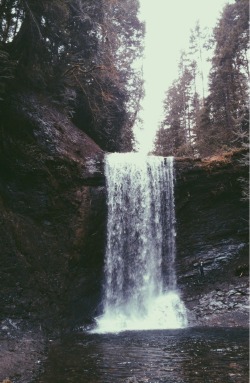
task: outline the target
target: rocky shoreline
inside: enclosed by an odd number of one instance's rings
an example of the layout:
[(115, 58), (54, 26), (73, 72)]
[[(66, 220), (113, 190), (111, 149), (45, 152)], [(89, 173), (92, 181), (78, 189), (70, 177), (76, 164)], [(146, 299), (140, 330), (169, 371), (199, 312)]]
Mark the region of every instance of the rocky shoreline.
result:
[[(185, 298), (185, 304), (188, 310), (189, 320), (191, 326), (223, 327), (248, 327), (249, 323), (249, 289), (248, 278), (245, 277), (235, 283), (228, 283), (220, 284), (209, 291), (205, 292), (198, 292), (191, 296)], [(207, 282), (200, 280), (201, 285)]]
[(0, 382), (11, 383), (30, 383), (36, 374), (38, 374), (46, 357), (47, 343), (48, 345), (49, 340), (40, 327), (26, 321), (7, 318), (0, 323), (0, 342), (1, 346), (0, 359)]

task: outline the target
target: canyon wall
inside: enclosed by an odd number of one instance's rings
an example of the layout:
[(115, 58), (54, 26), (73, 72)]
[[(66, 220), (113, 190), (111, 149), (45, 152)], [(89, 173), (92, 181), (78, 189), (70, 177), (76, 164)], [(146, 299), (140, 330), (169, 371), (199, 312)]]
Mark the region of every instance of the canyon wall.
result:
[[(58, 105), (54, 105), (32, 93), (18, 96), (8, 105), (1, 130), (0, 175), (0, 196), (1, 292), (0, 301), (1, 309), (0, 320), (20, 318), (40, 322), (46, 329), (74, 327), (89, 322), (98, 311), (101, 300), (102, 272), (105, 246), (106, 210), (106, 196), (103, 164), (104, 152), (85, 134), (72, 124)], [(191, 324), (226, 325), (245, 325), (247, 320), (248, 274), (248, 206), (246, 201), (242, 201), (240, 177), (247, 177), (248, 169), (240, 164), (241, 152), (236, 151), (223, 156), (202, 160), (180, 158), (175, 161), (176, 182), (175, 195), (177, 226), (177, 265), (178, 286), (189, 311)], [(204, 261), (204, 278), (199, 273), (198, 262)]]
[(1, 308), (0, 319), (11, 318), (19, 318), (39, 321), (46, 328), (58, 327), (62, 328), (85, 322), (92, 318), (99, 298), (105, 236), (106, 208), (103, 169), (103, 160), (104, 152), (85, 134), (74, 126), (59, 107), (51, 104), (34, 94), (21, 94), (9, 104), (2, 122), (2, 137), (0, 157), (0, 220), (1, 266), (0, 270), (1, 284), (0, 304)]
[[(248, 281), (248, 236), (249, 232), (248, 221), (248, 202), (242, 198), (242, 184), (239, 179), (248, 179), (248, 167), (241, 164), (241, 160), (244, 153), (241, 149), (202, 160), (196, 160), (181, 158), (176, 160), (176, 186), (175, 190), (177, 225), (177, 266), (178, 284), (189, 312), (191, 324), (232, 326), (237, 325), (248, 325), (248, 298), (249, 294)], [(204, 276), (200, 275), (199, 264), (201, 260), (203, 264)]]

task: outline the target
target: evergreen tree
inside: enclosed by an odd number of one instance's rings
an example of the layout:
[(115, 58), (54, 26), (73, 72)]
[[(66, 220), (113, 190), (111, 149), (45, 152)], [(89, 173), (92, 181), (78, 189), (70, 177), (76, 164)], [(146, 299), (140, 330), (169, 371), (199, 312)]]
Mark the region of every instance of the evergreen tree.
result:
[(122, 2), (118, 0), (111, 0), (104, 3), (106, 17), (104, 24), (106, 40), (104, 45), (108, 44), (109, 50), (108, 60), (114, 62), (119, 81), (123, 85), (126, 91), (127, 95), (131, 95), (131, 97), (127, 97), (125, 102), (127, 113), (126, 127), (123, 131), (120, 150), (125, 151), (132, 150), (134, 138), (132, 129), (140, 107), (140, 102), (144, 93), (141, 69), (134, 66), (133, 64), (141, 59), (143, 54), (143, 40), (145, 32), (144, 24), (138, 20), (139, 4), (139, 0), (123, 0)]
[(202, 29), (198, 20), (194, 29), (191, 29), (190, 39), (189, 54), (191, 56), (192, 60), (195, 64), (196, 69), (195, 74), (196, 90), (197, 92), (197, 75), (199, 76), (201, 84), (201, 90), (203, 105), (205, 98), (205, 87), (206, 89), (205, 80), (205, 73), (204, 66), (206, 59), (206, 51), (210, 48), (209, 39), (208, 29), (206, 28)]
[[(164, 101), (164, 115), (165, 117), (162, 123), (162, 127), (156, 135), (155, 146), (155, 153), (159, 154), (158, 149), (161, 148), (161, 152), (165, 153), (164, 155), (193, 155), (194, 127), (194, 120), (196, 111), (193, 109), (196, 107), (197, 93), (194, 94), (194, 67), (189, 62), (186, 54), (182, 51), (179, 66), (179, 72), (180, 74), (179, 79), (174, 81), (172, 85), (168, 90)], [(165, 133), (166, 137), (164, 139), (163, 137)], [(162, 145), (166, 145), (165, 149)]]
[[(214, 31), (214, 51), (212, 60), (212, 66), (209, 77), (209, 95), (204, 98), (205, 92), (204, 75), (202, 69), (203, 57), (207, 49), (211, 49), (211, 39), (205, 35), (198, 24), (191, 32), (189, 56), (182, 54), (179, 77), (168, 91), (164, 105), (165, 111), (165, 118), (163, 126), (156, 139), (156, 148), (163, 150), (162, 145), (166, 145), (166, 149), (170, 154), (191, 153), (198, 155), (207, 156), (234, 146), (245, 145), (248, 140), (249, 113), (248, 108), (248, 93), (247, 82), (249, 74), (249, 69), (247, 55), (249, 47), (249, 35), (248, 31), (249, 15), (249, 9), (247, 0), (236, 0), (234, 4), (227, 4)], [(201, 73), (202, 85), (202, 97), (199, 96), (198, 87), (198, 81), (199, 72)], [(166, 133), (166, 140), (162, 139)]]
[(235, 144), (235, 134), (243, 129), (246, 129), (246, 121), (248, 113), (247, 100), (247, 87), (248, 65), (247, 57), (248, 41), (249, 8), (247, 0), (238, 0), (233, 4), (229, 4), (225, 6), (222, 16), (214, 31), (214, 35), (216, 44), (210, 76), (209, 91), (210, 89), (210, 111), (216, 132), (217, 140), (217, 150), (223, 145), (231, 146)]
[[(112, 151), (121, 149), (121, 137), (127, 134), (128, 138), (126, 145), (130, 146), (132, 141), (131, 124), (132, 107), (128, 110), (129, 97), (128, 84), (133, 83), (134, 75), (132, 67), (132, 62), (138, 55), (143, 28), (137, 17), (138, 7), (138, 1), (127, 0), (123, 4), (115, 0), (104, 1), (100, 0), (45, 0), (40, 2), (36, 0), (3, 0), (0, 5), (0, 66), (5, 68), (5, 75), (0, 78), (0, 87), (6, 89), (6, 85), (13, 76), (12, 89), (27, 88), (41, 92), (49, 93), (52, 100), (69, 112), (78, 126), (83, 129), (105, 149)], [(141, 84), (136, 80), (133, 85), (136, 89)], [(114, 39), (113, 29), (118, 37)], [(14, 73), (12, 64), (16, 64)], [(140, 91), (136, 94), (140, 98)], [(137, 99), (134, 105), (138, 104)]]

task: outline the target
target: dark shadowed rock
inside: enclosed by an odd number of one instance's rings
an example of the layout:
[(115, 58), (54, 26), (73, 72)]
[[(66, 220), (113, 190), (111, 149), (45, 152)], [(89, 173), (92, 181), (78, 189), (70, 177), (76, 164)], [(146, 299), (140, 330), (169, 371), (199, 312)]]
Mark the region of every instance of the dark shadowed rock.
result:
[[(192, 324), (225, 325), (248, 325), (248, 311), (247, 306), (248, 294), (246, 290), (248, 283), (248, 203), (242, 200), (240, 177), (248, 178), (248, 167), (243, 167), (239, 161), (243, 152), (239, 150), (222, 156), (202, 160), (176, 159), (176, 186), (175, 190), (177, 225), (177, 266), (178, 282), (187, 306), (191, 310)], [(233, 288), (243, 290), (245, 295), (232, 300), (228, 299), (228, 292)], [(204, 269), (204, 278), (199, 274), (199, 261), (203, 261)]]
[(56, 327), (67, 327), (90, 319), (93, 315), (100, 293), (100, 283), (103, 258), (105, 219), (106, 215), (103, 165), (103, 151), (85, 134), (74, 126), (62, 111), (33, 94), (16, 97), (6, 109), (4, 116), (0, 157), (0, 219), (1, 267), (0, 272), (2, 289), (0, 298), (1, 318), (11, 318), (36, 319), (49, 329)]

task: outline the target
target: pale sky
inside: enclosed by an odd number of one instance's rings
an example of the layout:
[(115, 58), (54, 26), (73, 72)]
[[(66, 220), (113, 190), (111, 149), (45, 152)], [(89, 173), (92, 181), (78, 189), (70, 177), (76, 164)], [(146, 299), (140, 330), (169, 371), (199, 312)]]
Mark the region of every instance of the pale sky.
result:
[(178, 64), (180, 56), (180, 50), (187, 50), (190, 34), (190, 30), (194, 28), (197, 20), (199, 20), (201, 28), (208, 27), (212, 29), (214, 28), (223, 8), (226, 3), (234, 3), (234, 0), (153, 0), (140, 0), (141, 8), (141, 19), (145, 21), (146, 25), (145, 50), (145, 57), (143, 63), (143, 67), (145, 86), (145, 97), (142, 103), (142, 110), (140, 116), (144, 121), (142, 130), (135, 127), (135, 135), (139, 143), (139, 151), (149, 152), (153, 147), (153, 142), (158, 125), (162, 117), (164, 95), (167, 89), (178, 75)]

